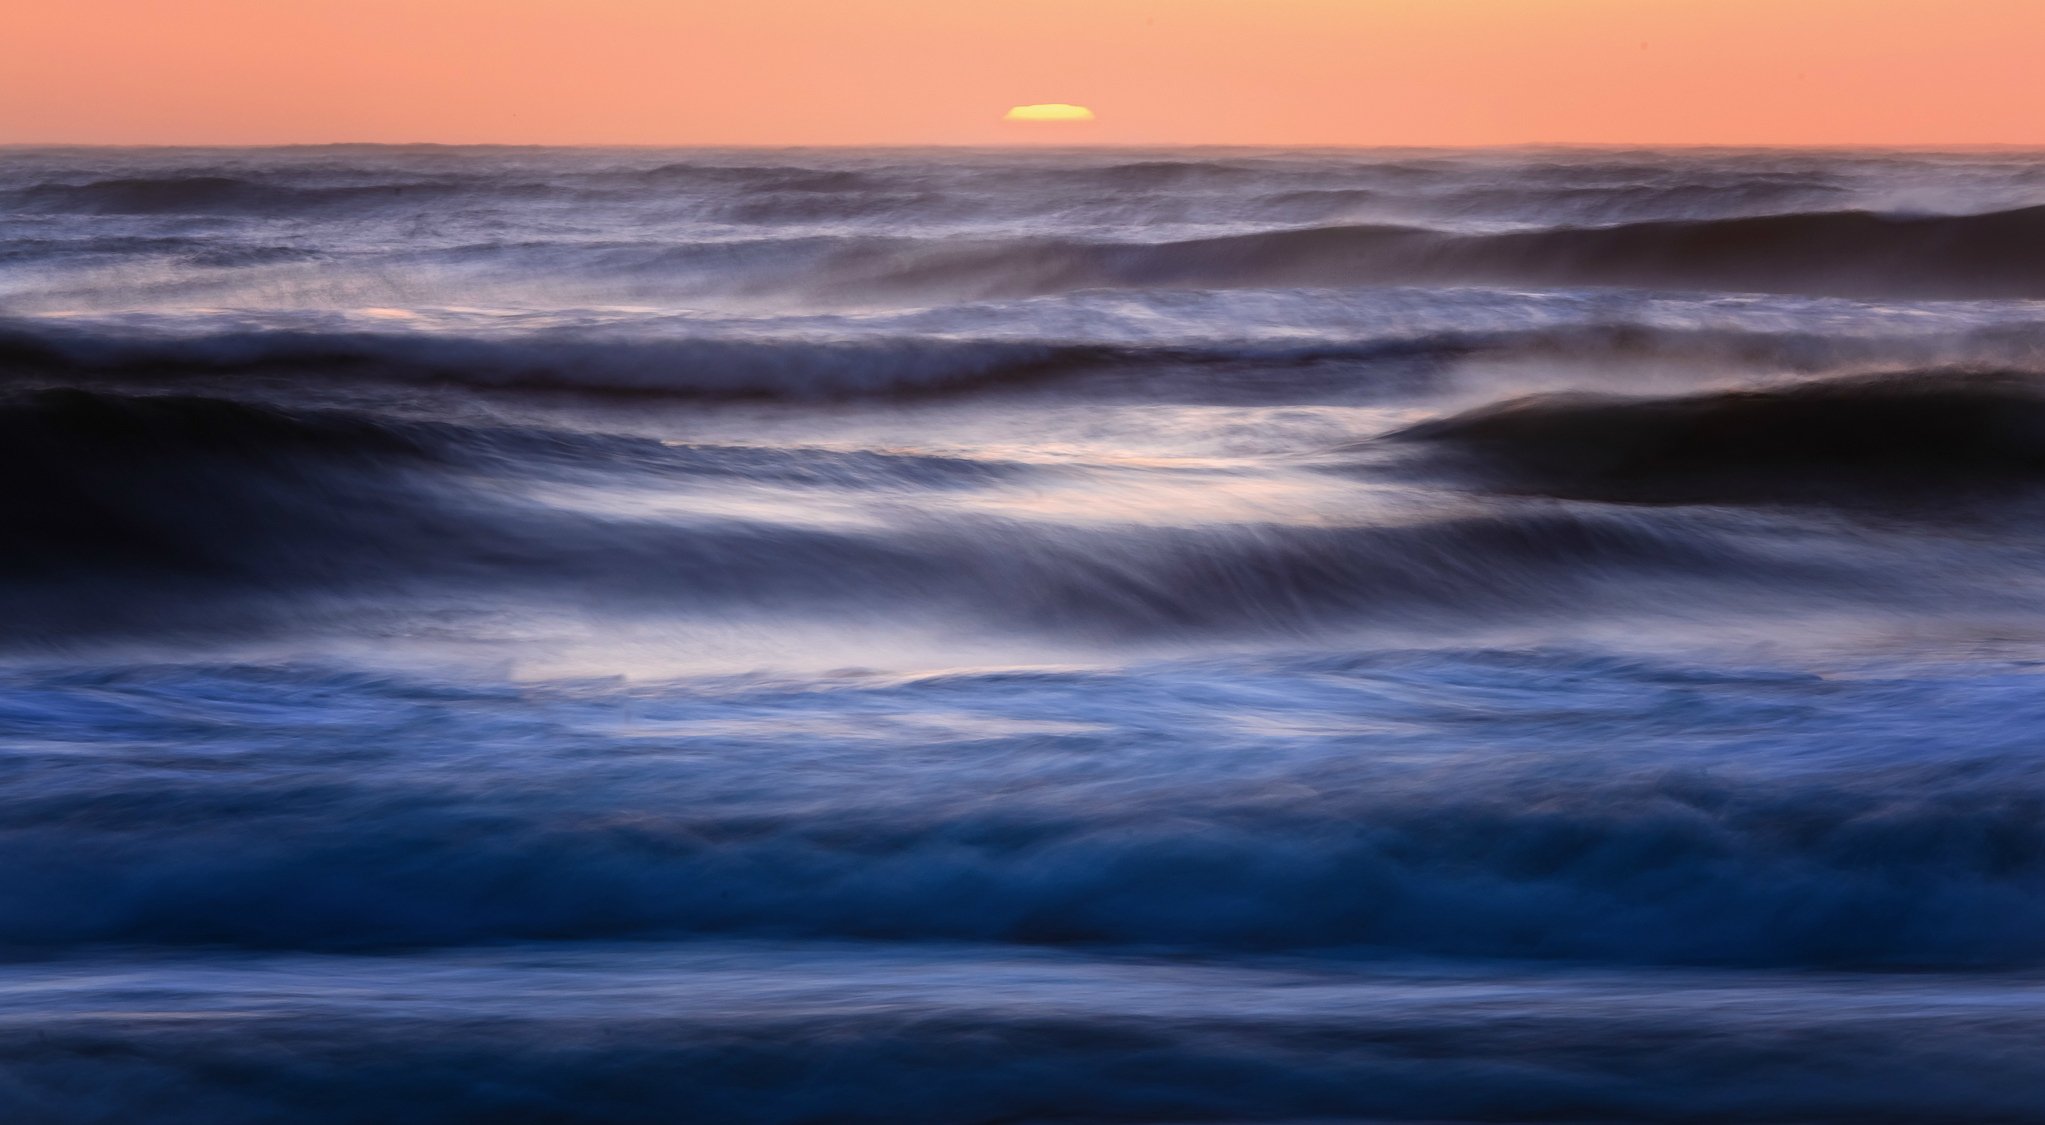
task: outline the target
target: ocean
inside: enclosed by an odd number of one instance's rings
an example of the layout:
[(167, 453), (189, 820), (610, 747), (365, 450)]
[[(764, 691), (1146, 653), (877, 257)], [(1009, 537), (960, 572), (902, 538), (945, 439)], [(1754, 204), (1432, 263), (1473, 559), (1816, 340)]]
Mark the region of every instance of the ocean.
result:
[(2045, 154), (1822, 151), (704, 150), (330, 146), (268, 149), (0, 149), (0, 1118), (27, 1123), (1085, 1123), (2045, 1122)]

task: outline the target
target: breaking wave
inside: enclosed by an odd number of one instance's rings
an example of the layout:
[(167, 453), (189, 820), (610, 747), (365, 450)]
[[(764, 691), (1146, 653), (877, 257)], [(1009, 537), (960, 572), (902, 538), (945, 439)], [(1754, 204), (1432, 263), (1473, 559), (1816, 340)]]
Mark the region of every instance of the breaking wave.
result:
[[(433, 689), (311, 669), (132, 669), (14, 683), (0, 714), (27, 734), (55, 722), (118, 734), (191, 676), (225, 678), (186, 686), (219, 701), (173, 713), (203, 726), (211, 707), (259, 724), (263, 707), (294, 705), (332, 713), (301, 746), (308, 766), (336, 752), (346, 771), (305, 773), (279, 760), (254, 790), (212, 773), (82, 775), (17, 797), (0, 839), (0, 946), (28, 950), (83, 943), (344, 950), (476, 944), (526, 939), (776, 938), (971, 941), (1237, 953), (1345, 949), (1361, 955), (1805, 968), (2045, 965), (2045, 831), (2036, 774), (1929, 759), (1872, 776), (1712, 776), (1655, 765), (1601, 766), (1573, 781), (1565, 765), (1587, 748), (1530, 746), (1523, 760), (1497, 747), (1483, 768), (1346, 753), (1288, 763), (1281, 776), (1241, 776), (1234, 758), (1157, 759), (1082, 725), (1063, 735), (967, 734), (965, 743), (928, 746), (926, 772), (897, 779), (850, 733), (814, 735), (795, 744), (771, 726), (746, 733), (747, 699), (782, 699), (774, 685), (700, 695), (690, 709), (704, 733), (676, 726), (680, 757), (643, 757), (586, 729), (507, 727), (525, 750), (516, 764), (473, 760), (473, 748), (419, 736), (388, 747), (369, 735), (406, 714), (431, 729), (508, 706), (502, 689)], [(958, 677), (876, 692), (860, 713), (924, 698), (992, 700), (1015, 677)], [(1040, 676), (1045, 697), (1105, 705), (1143, 682), (1080, 673)], [(763, 795), (756, 779), (824, 754), (838, 780), (826, 784), (801, 768), (778, 796)], [(989, 802), (984, 791), (1010, 767), (1037, 771), (1032, 786)], [(1374, 706), (1440, 689), (1402, 680), (1395, 666)], [(1873, 714), (1911, 706), (1880, 686), (1860, 689)], [(1614, 712), (1615, 735), (1651, 738), (1658, 727)], [(565, 718), (589, 706), (572, 684), (554, 705)], [(784, 706), (853, 705), (844, 697), (784, 699)], [(1177, 700), (1158, 721), (1202, 723)], [(1594, 661), (1558, 690), (1608, 676)], [(707, 737), (722, 749), (707, 758), (686, 752)]]
[[(11, 484), (0, 512), (12, 538), (6, 570), (16, 643), (92, 633), (248, 627), (219, 608), (266, 612), (265, 598), (314, 592), (403, 598), (431, 587), (689, 610), (765, 605), (819, 612), (863, 612), (890, 604), (1047, 632), (1115, 637), (1217, 631), (1298, 633), (1361, 616), (1389, 621), (1446, 614), (1556, 612), (1628, 578), (1702, 579), (1760, 565), (1719, 533), (1613, 513), (1449, 513), (1435, 520), (1341, 527), (1267, 525), (1100, 530), (975, 517), (851, 531), (721, 517), (666, 520), (599, 514), (530, 499), (512, 485), (604, 470), (623, 488), (636, 473), (670, 481), (724, 476), (802, 487), (911, 489), (1000, 486), (1036, 469), (936, 456), (677, 446), (624, 436), (372, 419), (333, 410), (290, 410), (194, 397), (119, 396), (60, 389), (0, 407), (0, 475)], [(1775, 584), (1821, 579), (1823, 567), (1771, 566)]]

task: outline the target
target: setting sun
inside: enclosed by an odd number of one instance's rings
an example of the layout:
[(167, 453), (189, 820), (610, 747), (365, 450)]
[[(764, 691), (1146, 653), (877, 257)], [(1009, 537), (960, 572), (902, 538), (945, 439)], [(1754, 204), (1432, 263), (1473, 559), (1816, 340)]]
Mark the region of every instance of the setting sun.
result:
[(1096, 120), (1096, 115), (1089, 107), (1063, 103), (1046, 103), (1014, 106), (1004, 115), (1003, 121), (1038, 124), (1047, 123), (1090, 123)]

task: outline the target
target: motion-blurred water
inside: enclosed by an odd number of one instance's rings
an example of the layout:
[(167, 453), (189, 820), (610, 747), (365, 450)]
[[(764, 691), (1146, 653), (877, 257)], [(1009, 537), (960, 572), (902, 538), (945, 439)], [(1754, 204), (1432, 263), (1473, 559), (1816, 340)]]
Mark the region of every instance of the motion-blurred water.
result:
[(2045, 157), (2028, 154), (658, 151), (335, 147), (273, 150), (0, 149), (0, 979), (0, 1114), (25, 1122), (2045, 1121), (2045, 690), (2045, 509)]

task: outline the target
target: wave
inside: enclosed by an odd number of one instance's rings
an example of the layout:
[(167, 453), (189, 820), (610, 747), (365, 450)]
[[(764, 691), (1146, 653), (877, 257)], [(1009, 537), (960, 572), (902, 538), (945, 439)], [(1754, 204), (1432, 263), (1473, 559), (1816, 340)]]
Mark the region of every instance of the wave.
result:
[(1484, 338), (1445, 334), (1324, 342), (1225, 341), (1181, 344), (1123, 344), (1087, 341), (978, 339), (936, 335), (821, 338), (668, 337), (576, 329), (497, 334), (223, 326), (208, 331), (167, 331), (144, 325), (55, 319), (0, 321), (0, 370), (64, 379), (141, 378), (255, 373), (368, 377), (494, 387), (729, 399), (830, 399), (941, 394), (1019, 386), (1090, 375), (1101, 389), (1116, 386), (1115, 377), (1181, 369), (1258, 369), (1265, 384), (1273, 395), (1304, 391), (1300, 380), (1282, 378), (1288, 368), (1333, 377), (1325, 390), (1369, 389), (1371, 363), (1407, 358), (1447, 358), (1482, 344)]
[(340, 583), (352, 569), (390, 568), (394, 558), (421, 565), (413, 541), (460, 533), (464, 525), (406, 475), (432, 462), (432, 450), (399, 429), (342, 414), (283, 412), (216, 399), (123, 397), (54, 389), (10, 398), (0, 406), (0, 520), (10, 547), (0, 562), (0, 603), (7, 607), (10, 645), (113, 632), (133, 633), (162, 628), (247, 628), (250, 614), (229, 611), (305, 587), (311, 579)]
[[(924, 975), (840, 963), (841, 980), (819, 987), (801, 956), (739, 949), (717, 965), (688, 949), (665, 951), (680, 971), (616, 975), (562, 968), (560, 957), (435, 959), (368, 973), (352, 960), (264, 958), (243, 969), (203, 960), (61, 964), (30, 993), (44, 1005), (73, 1001), (73, 975), (108, 974), (92, 1009), (26, 1012), (0, 1026), (0, 1053), (10, 1068), (0, 1112), (49, 1125), (142, 1119), (167, 1125), (388, 1122), (465, 1124), (712, 1121), (741, 1125), (895, 1122), (1064, 1123), (1267, 1122), (1279, 1125), (1532, 1121), (1894, 1125), (1939, 1120), (2030, 1122), (2042, 1085), (2028, 1057), (2039, 1030), (2029, 981), (1993, 997), (1951, 982), (1694, 979), (1580, 982), (1510, 976), (1360, 985), (1340, 973), (1274, 972), (1266, 976), (1133, 965), (1114, 971), (1046, 959), (972, 960), (928, 953)], [(498, 1004), (444, 1004), (442, 992), (482, 978), (496, 984)], [(980, 999), (926, 995), (931, 976), (976, 982)]]
[[(1949, 215), (1862, 210), (1876, 200), (1815, 175), (1638, 167), (1566, 167), (1552, 180), (1503, 179), (1504, 168), (1453, 165), (1429, 172), (1441, 182), (1402, 194), (1392, 167), (1276, 162), (1134, 161), (1092, 166), (963, 163), (845, 167), (672, 162), (645, 168), (548, 163), (492, 168), (398, 162), (388, 166), (213, 168), (170, 174), (53, 178), (0, 190), (0, 208), (30, 215), (309, 216), (307, 237), (331, 236), (327, 249), (363, 247), (349, 220), (447, 215), (447, 230), (482, 234), (540, 222), (563, 233), (557, 256), (614, 282), (673, 287), (692, 276), (711, 290), (858, 301), (1026, 296), (1097, 288), (1448, 285), (1697, 290), (1895, 298), (2039, 298), (2045, 291), (2034, 250), (2045, 243), (2045, 206)], [(1072, 203), (1074, 192), (1124, 192), (1111, 216), (1117, 229), (1225, 230), (1306, 221), (1314, 224), (1144, 243), (1073, 231), (1098, 225)], [(412, 247), (400, 265), (417, 269), (459, 257), (465, 248)], [(1526, 229), (1472, 233), (1469, 224), (1538, 223)], [(721, 223), (737, 224), (765, 237), (735, 241)], [(470, 212), (490, 214), (490, 222), (462, 223)]]
[(1630, 220), (1735, 216), (1810, 209), (1829, 203), (1845, 202), (1850, 193), (1840, 186), (1807, 181), (1774, 182), (1760, 177), (1744, 177), (1725, 183), (1654, 182), (1546, 187), (1521, 183), (1443, 184), (1421, 194), (1402, 193), (1385, 186), (1339, 186), (1283, 189), (1247, 196), (1241, 204), (1248, 213), (1325, 222), (1345, 217), (1416, 218), (1431, 217), (1452, 222), (1474, 218), (1573, 225), (1622, 223)]
[(217, 240), (188, 237), (118, 235), (68, 238), (14, 238), (0, 244), (0, 263), (11, 264), (41, 263), (77, 256), (174, 256), (187, 257), (216, 252), (221, 249)]
[(817, 332), (683, 335), (667, 325), (601, 322), (511, 330), (472, 323), (390, 330), (361, 317), (210, 314), (134, 318), (0, 317), (0, 374), (89, 386), (114, 381), (158, 382), (211, 377), (280, 381), (435, 383), (474, 388), (699, 399), (819, 401), (926, 397), (1037, 389), (1072, 395), (1191, 403), (1373, 401), (1442, 387), (1458, 361), (1479, 357), (1603, 364), (1623, 377), (1623, 364), (1674, 361), (1744, 370), (1820, 374), (1888, 364), (2027, 368), (2045, 358), (2045, 329), (2027, 318), (1902, 332), (1893, 328), (1659, 325), (1622, 319), (1500, 327), (1496, 310), (1481, 309), (1467, 317), (1470, 327), (1401, 329), (1394, 317), (1384, 330), (1344, 337), (1324, 328), (1318, 337), (1156, 340), (986, 337), (947, 331), (943, 322), (890, 332), (832, 336)]
[[(1471, 620), (1538, 619), (1596, 603), (1609, 610), (1652, 608), (1664, 583), (1711, 582), (1720, 597), (1820, 589), (1843, 582), (1846, 573), (1830, 562), (1776, 558), (1763, 543), (1745, 543), (1717, 528), (1669, 523), (1618, 513), (1522, 510), (1478, 513), (1455, 511), (1430, 519), (1349, 526), (1242, 525), (1200, 530), (1034, 531), (1003, 526), (965, 526), (918, 540), (919, 554), (944, 559), (942, 582), (923, 583), (934, 594), (949, 588), (959, 610), (1060, 635), (1121, 640), (1204, 634), (1298, 637), (1361, 621), (1421, 626)], [(1768, 573), (1767, 590), (1744, 585), (1741, 575)]]
[(742, 188), (750, 191), (818, 194), (854, 193), (886, 184), (869, 175), (856, 171), (795, 166), (743, 166), (675, 162), (648, 169), (610, 173), (610, 177), (663, 187), (686, 186), (712, 186)]
[(48, 183), (15, 189), (6, 195), (14, 206), (27, 211), (70, 212), (119, 215), (238, 214), (288, 213), (320, 208), (372, 205), (418, 206), (461, 194), (485, 194), (516, 198), (533, 193), (537, 186), (495, 185), (427, 180), (370, 184), (318, 185), (218, 175), (193, 175), (105, 179), (78, 183)]
[(715, 192), (719, 198), (760, 194), (785, 197), (838, 197), (840, 214), (859, 214), (871, 190), (885, 190), (888, 184), (855, 172), (794, 167), (747, 167), (677, 163), (649, 169), (593, 173), (521, 174), (439, 173), (404, 178), (347, 176), (324, 180), (318, 176), (276, 174), (254, 176), (207, 172), (49, 181), (0, 190), (0, 202), (25, 212), (61, 214), (282, 216), (340, 210), (414, 210), (458, 202), (483, 206), (538, 201), (614, 200), (655, 203), (677, 192)]
[[(476, 202), (583, 198), (646, 202), (693, 198), (738, 201), (748, 196), (811, 197), (813, 206), (825, 207), (816, 197), (835, 197), (838, 214), (855, 215), (869, 201), (884, 211), (889, 200), (918, 195), (934, 202), (933, 189), (956, 185), (929, 165), (883, 165), (860, 169), (820, 166), (673, 161), (649, 167), (553, 165), (467, 170), (446, 164), (273, 168), (254, 175), (232, 167), (192, 168), (165, 174), (91, 177), (77, 174), (0, 189), (0, 199), (31, 212), (126, 214), (281, 214), (338, 206), (368, 205), (417, 206), (460, 197)], [(973, 183), (988, 177), (1035, 191), (1082, 185), (1113, 189), (1179, 189), (1203, 186), (1249, 188), (1266, 179), (1278, 191), (1298, 180), (1278, 170), (1192, 161), (1139, 161), (1088, 167), (955, 168), (951, 173)], [(1027, 193), (1008, 192), (1011, 206)]]
[(1989, 991), (1943, 977), (1914, 982), (1680, 974), (1657, 979), (1478, 974), (1451, 979), (1393, 975), (1373, 981), (1316, 967), (1265, 970), (922, 951), (922, 970), (872, 951), (673, 947), (609, 953), (627, 969), (604, 973), (577, 957), (518, 950), (453, 959), (260, 958), (239, 966), (202, 958), (97, 960), (45, 966), (0, 1030), (10, 1080), (0, 1091), (0, 1113), (46, 1125), (142, 1120), (171, 1125), (433, 1121), (453, 1125), (713, 1121), (741, 1125), (896, 1122), (952, 1123), (1375, 1122), (1615, 1121), (1771, 1125), (2032, 1120), (2041, 1084), (2030, 1058), (2039, 1027), (2029, 980)]
[(1844, 211), (1701, 220), (1665, 220), (1600, 227), (1568, 227), (1489, 234), (1466, 234), (1388, 225), (1334, 225), (1157, 243), (1120, 243), (1043, 239), (971, 243), (919, 243), (901, 240), (850, 240), (822, 260), (820, 289), (877, 286), (907, 292), (963, 292), (982, 297), (1012, 297), (1098, 288), (1225, 288), (1230, 287), (1440, 285), (1647, 288), (1835, 296), (1945, 299), (2034, 298), (2045, 296), (2045, 271), (2037, 267), (2036, 249), (2045, 243), (2045, 206), (1977, 215), (1913, 216)]
[(1202, 294), (1192, 306), (1175, 307), (1169, 294), (1142, 297), (1096, 324), (1084, 297), (1075, 302), (1093, 336), (1013, 335), (1015, 326), (1064, 315), (1063, 307), (999, 306), (903, 314), (894, 325), (831, 316), (785, 328), (690, 317), (568, 314), (532, 328), (529, 317), (419, 310), (395, 319), (340, 312), (246, 313), (199, 311), (166, 316), (0, 316), (0, 372), (70, 382), (214, 375), (448, 383), (477, 388), (539, 388), (604, 394), (807, 400), (961, 394), (1050, 383), (1063, 393), (1114, 395), (1132, 390), (1169, 401), (1205, 401), (1201, 396), (1276, 401), (1405, 394), (1437, 386), (1449, 362), (1478, 357), (1566, 361), (1696, 361), (1736, 370), (1816, 372), (1865, 369), (1879, 364), (2027, 366), (2045, 359), (2045, 325), (2021, 312), (1891, 324), (1855, 308), (1813, 310), (1812, 319), (1769, 316), (1715, 323), (1657, 323), (1654, 307), (1615, 315), (1592, 306), (1544, 307), (1538, 300), (1476, 292), (1460, 316), (1423, 308), (1417, 323), (1406, 292), (1327, 308), (1311, 293), (1273, 293), (1271, 315), (1285, 316), (1296, 298), (1316, 326), (1297, 335), (1214, 337), (1194, 326), (1177, 335), (1159, 335), (1153, 306), (1173, 319), (1234, 313), (1232, 294)]
[(1751, 174), (1681, 181), (1665, 175), (1641, 182), (1541, 185), (1522, 182), (1452, 187), (1428, 201), (1430, 207), (1449, 215), (1470, 214), (1512, 216), (1525, 221), (1611, 223), (1642, 219), (1686, 219), (1706, 217), (1756, 216), (1782, 212), (1810, 211), (1822, 205), (1849, 203), (1851, 193), (1842, 186), (1808, 177)]
[(208, 588), (230, 600), (311, 588), (399, 587), (426, 577), (518, 584), (633, 577), (640, 586), (666, 575), (698, 595), (754, 578), (768, 584), (776, 568), (748, 570), (746, 559), (778, 547), (822, 551), (849, 568), (857, 543), (789, 528), (663, 528), (554, 511), (504, 490), (520, 481), (597, 478), (627, 484), (632, 473), (668, 477), (740, 476), (757, 482), (832, 488), (947, 488), (999, 479), (1014, 467), (935, 455), (678, 445), (624, 435), (391, 418), (327, 408), (291, 408), (193, 396), (117, 395), (60, 388), (21, 394), (0, 402), (0, 516), (11, 543), (0, 571), (13, 585), (4, 595), (19, 612), (14, 636), (71, 629), (104, 617), (151, 623), (155, 608)]
[(1423, 445), (1452, 456), (1446, 463), (1501, 491), (1594, 499), (1660, 503), (1853, 501), (1898, 504), (1943, 503), (1967, 494), (2002, 493), (2045, 485), (2045, 377), (2031, 372), (1919, 371), (1805, 381), (1776, 387), (1713, 392), (1670, 398), (1633, 398), (1578, 393), (1527, 397), (1424, 423), (1390, 434), (1393, 441)]
[(1289, 178), (1283, 167), (1239, 162), (1159, 159), (1141, 160), (1059, 170), (1052, 174), (1062, 179), (1092, 181), (1116, 188), (1137, 190), (1193, 186), (1211, 186), (1231, 189), (1268, 181), (1284, 182)]
[(484, 468), (505, 476), (637, 471), (672, 477), (728, 476), (763, 482), (825, 484), (838, 488), (902, 486), (928, 488), (999, 479), (1022, 468), (1014, 464), (936, 454), (687, 443), (596, 431), (378, 415), (332, 408), (297, 408), (191, 395), (115, 394), (60, 387), (0, 396), (0, 476), (60, 482), (83, 468), (119, 480), (145, 464), (158, 471), (203, 463), (238, 464), (266, 477), (291, 462)]
[(554, 479), (625, 490), (683, 478), (734, 477), (771, 487), (846, 491), (1000, 488), (1041, 469), (971, 459), (875, 452), (674, 446), (629, 436), (401, 420), (188, 397), (119, 396), (71, 390), (37, 393), (0, 406), (1, 523), (10, 533), (4, 597), (16, 646), (103, 635), (244, 631), (273, 616), (308, 613), (312, 596), (413, 600), (477, 595), (620, 612), (724, 612), (751, 605), (786, 613), (911, 613), (1054, 635), (1121, 639), (1215, 632), (1292, 635), (1358, 619), (1397, 621), (1564, 612), (1598, 596), (1625, 605), (1628, 582), (1725, 581), (1764, 571), (1773, 590), (1840, 580), (1813, 562), (1764, 561), (1724, 532), (1619, 513), (1450, 511), (1434, 519), (1350, 526), (1233, 525), (1107, 529), (964, 514), (851, 529), (721, 517), (634, 517), (533, 498), (533, 486)]
[(497, 337), (397, 332), (248, 329), (181, 335), (17, 323), (0, 328), (0, 364), (36, 373), (129, 376), (215, 374), (268, 370), (307, 373), (339, 371), (404, 380), (442, 380), (486, 387), (515, 387), (733, 398), (826, 398), (935, 389), (957, 384), (991, 383), (1121, 358), (1113, 347), (916, 338), (872, 341), (616, 338), (584, 333), (532, 333)]
[(914, 794), (874, 791), (880, 777), (853, 770), (839, 786), (729, 802), (716, 795), (752, 775), (646, 761), (623, 787), (590, 763), (640, 761), (648, 745), (602, 751), (582, 736), (561, 760), (523, 753), (514, 774), (480, 766), (448, 714), (429, 724), (454, 742), (408, 733), (402, 758), (347, 742), (345, 771), (280, 771), (255, 788), (240, 775), (99, 772), (14, 796), (5, 828), (0, 944), (16, 951), (95, 944), (342, 950), (464, 945), (505, 941), (723, 936), (977, 942), (1264, 953), (1344, 948), (1370, 955), (1804, 968), (2045, 965), (2045, 838), (2032, 781), (1925, 772), (1908, 785), (1789, 779), (1522, 775), (1511, 768), (1351, 784), (1305, 777), (1210, 779), (1128, 763), (991, 799), (969, 784), (954, 794), (928, 776)]

